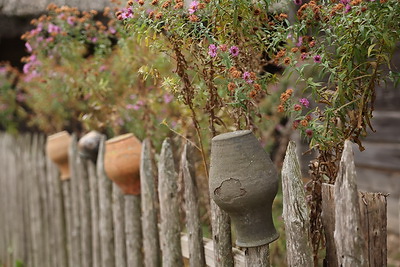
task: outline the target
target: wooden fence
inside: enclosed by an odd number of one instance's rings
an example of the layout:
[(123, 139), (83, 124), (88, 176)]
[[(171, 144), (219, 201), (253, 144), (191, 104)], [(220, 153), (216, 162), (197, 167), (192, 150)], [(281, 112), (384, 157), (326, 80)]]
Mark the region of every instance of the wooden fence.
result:
[[(47, 159), (44, 151), (45, 137), (37, 134), (14, 137), (6, 134), (0, 134), (0, 266), (11, 266), (46, 267), (83, 267), (178, 266), (269, 266), (269, 255), (268, 246), (244, 249), (232, 248), (231, 242), (220, 242), (218, 230), (213, 233), (214, 241), (203, 238), (199, 214), (199, 202), (190, 144), (185, 144), (179, 165), (181, 180), (176, 172), (170, 141), (165, 139), (156, 166), (149, 139), (143, 142), (141, 162), (141, 196), (123, 195), (117, 186), (106, 177), (103, 163), (105, 137), (101, 139), (97, 164), (79, 157), (77, 151), (77, 141), (75, 136), (70, 147), (69, 159), (72, 179), (62, 181), (54, 164)], [(323, 185), (323, 218), (326, 237), (328, 266), (386, 266), (386, 198), (383, 194), (357, 193), (351, 146), (347, 142), (336, 186)], [(290, 141), (282, 170), (282, 185), (284, 200), (283, 217), (285, 221), (287, 250), (287, 262), (289, 266), (313, 266), (309, 233), (308, 210), (295, 145)], [(177, 190), (178, 181), (182, 181), (184, 188), (184, 206), (180, 201)], [(213, 214), (213, 224), (221, 229), (228, 227), (221, 224), (225, 219)], [(181, 212), (185, 213), (185, 225), (181, 225)]]

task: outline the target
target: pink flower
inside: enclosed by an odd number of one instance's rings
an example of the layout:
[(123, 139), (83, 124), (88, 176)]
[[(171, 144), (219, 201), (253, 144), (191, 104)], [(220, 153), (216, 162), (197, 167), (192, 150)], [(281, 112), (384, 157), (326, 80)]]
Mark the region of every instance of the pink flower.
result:
[(134, 105), (130, 104), (127, 104), (126, 106), (126, 110), (127, 109), (129, 110), (134, 109)]
[(298, 42), (296, 44), (297, 47), (300, 47), (303, 43), (303, 38), (301, 35), (298, 39)]
[(215, 44), (211, 44), (210, 43), (209, 48), (208, 54), (212, 57), (216, 57), (217, 55), (217, 51), (218, 49), (216, 45)]
[(196, 1), (192, 1), (190, 4), (189, 8), (188, 10), (190, 14), (192, 14), (196, 12), (198, 8), (199, 3)]
[(302, 0), (294, 0), (294, 3), (297, 5), (301, 5), (302, 4)]
[(27, 42), (26, 41), (25, 46), (26, 48), (29, 53), (31, 53), (33, 49), (32, 49), (31, 45)]
[(91, 40), (93, 43), (96, 43), (98, 39), (97, 37), (92, 37)]
[(51, 23), (48, 25), (48, 32), (50, 33), (54, 32), (57, 33), (61, 32), (61, 28), (58, 26)]
[(69, 16), (67, 19), (67, 23), (72, 26), (74, 25), (74, 17), (73, 16)]
[(109, 31), (111, 34), (115, 34), (116, 33), (116, 29), (112, 27), (111, 28), (110, 26)]
[(301, 60), (305, 61), (303, 60), (307, 59), (308, 55), (307, 53), (306, 53), (302, 53), (301, 56)]
[(320, 55), (316, 55), (315, 57), (314, 55), (314, 62), (317, 63), (321, 63), (321, 56)]
[(309, 100), (306, 98), (301, 98), (299, 101), (300, 104), (308, 108), (310, 103), (309, 104)]
[(344, 13), (349, 13), (350, 12), (352, 8), (350, 4), (348, 4), (345, 6), (345, 10)]
[(163, 95), (164, 103), (165, 103), (167, 104), (171, 102), (173, 99), (174, 98), (173, 95), (169, 94), (165, 94)]
[(230, 54), (233, 56), (238, 56), (239, 54), (239, 48), (236, 46), (231, 46), (229, 50)]
[(314, 132), (310, 129), (307, 129), (305, 132), (308, 137), (312, 137), (313, 133)]
[(249, 72), (248, 73), (247, 71), (243, 73), (243, 79), (248, 83), (253, 83), (253, 80), (249, 77), (251, 76)]

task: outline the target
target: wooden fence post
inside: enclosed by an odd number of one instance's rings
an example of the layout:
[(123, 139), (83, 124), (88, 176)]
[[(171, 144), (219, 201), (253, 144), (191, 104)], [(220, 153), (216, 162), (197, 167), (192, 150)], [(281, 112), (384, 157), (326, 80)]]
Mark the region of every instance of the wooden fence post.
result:
[(112, 206), (112, 181), (106, 176), (104, 168), (105, 137), (106, 136), (102, 136), (100, 141), (97, 162), (97, 170), (99, 193), (99, 200), (100, 216), (99, 220), (100, 224), (100, 233), (101, 251), (102, 267), (115, 267), (115, 257), (114, 240), (113, 229)]
[(160, 239), (162, 254), (162, 262), (163, 266), (171, 267), (175, 267), (183, 266), (180, 238), (180, 234), (181, 230), (180, 223), (179, 207), (177, 189), (177, 178), (175, 170), (173, 155), (171, 145), (168, 138), (163, 141), (158, 167), (159, 173), (159, 185), (158, 187), (160, 203), (160, 217), (161, 221), (160, 226)]
[(195, 172), (192, 160), (193, 160), (193, 148), (188, 141), (184, 146), (184, 147), (181, 159), (181, 173), (183, 177), (184, 185), (184, 193), (186, 216), (186, 225), (188, 234), (189, 250), (189, 263), (191, 267), (200, 267), (205, 266), (205, 256), (203, 244), (203, 239), (202, 228), (200, 218), (198, 194)]
[(157, 267), (161, 265), (160, 256), (159, 239), (157, 221), (157, 210), (155, 204), (157, 200), (155, 184), (154, 168), (151, 156), (151, 147), (149, 139), (145, 139), (142, 145), (142, 149), (140, 170), (141, 192), (142, 227), (144, 255), (144, 262), (146, 267)]
[(141, 204), (140, 195), (126, 195), (124, 204), (125, 210), (125, 225), (126, 245), (127, 263), (127, 267), (139, 267), (143, 266), (143, 254), (142, 250), (143, 244), (142, 237), (141, 214)]
[(120, 266), (126, 266), (126, 251), (125, 228), (124, 204), (124, 196), (120, 188), (114, 183), (112, 185), (112, 211), (114, 230), (115, 254), (115, 266), (119, 267)]
[(364, 248), (363, 249), (365, 242), (361, 230), (361, 220), (357, 186), (354, 160), (350, 141), (346, 140), (342, 156), (339, 167), (339, 172), (336, 180), (334, 193), (336, 202), (335, 213), (335, 229), (334, 236), (337, 252), (338, 263), (342, 266), (366, 266), (366, 254)]
[(98, 177), (96, 171), (96, 167), (94, 163), (90, 160), (87, 161), (88, 167), (88, 171), (90, 187), (90, 204), (91, 208), (92, 230), (92, 257), (93, 266), (101, 266), (101, 251), (100, 234), (99, 219), (100, 221), (99, 200), (99, 196)]
[(310, 241), (310, 234), (309, 213), (306, 201), (304, 188), (301, 176), (301, 171), (299, 161), (296, 152), (296, 144), (291, 140), (288, 145), (285, 158), (283, 163), (282, 174), (283, 207), (283, 216), (285, 224), (287, 256), (287, 262), (288, 266), (313, 266), (313, 258), (312, 249)]

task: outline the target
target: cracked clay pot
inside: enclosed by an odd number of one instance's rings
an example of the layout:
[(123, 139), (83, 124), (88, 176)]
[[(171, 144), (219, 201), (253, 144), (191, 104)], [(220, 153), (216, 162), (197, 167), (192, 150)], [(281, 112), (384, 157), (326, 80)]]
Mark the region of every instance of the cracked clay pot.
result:
[(212, 138), (211, 155), (209, 188), (211, 197), (220, 208), (228, 213), (236, 231), (236, 244), (241, 247), (253, 247), (271, 243), (279, 237), (272, 220), (272, 203), (277, 193), (278, 187), (278, 176), (274, 166), (271, 160), (260, 144), (256, 137), (248, 130), (225, 133)]

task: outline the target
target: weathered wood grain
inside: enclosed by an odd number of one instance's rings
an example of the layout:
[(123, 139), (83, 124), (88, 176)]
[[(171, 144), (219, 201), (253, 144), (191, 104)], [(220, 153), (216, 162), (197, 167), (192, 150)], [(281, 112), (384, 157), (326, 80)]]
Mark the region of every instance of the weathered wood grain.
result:
[(180, 231), (181, 233), (177, 184), (177, 176), (175, 172), (175, 168), (172, 150), (169, 138), (166, 138), (163, 143), (158, 166), (159, 176), (159, 183), (158, 187), (160, 203), (160, 239), (162, 254), (162, 262), (163, 266), (172, 267), (176, 267), (183, 266), (180, 242)]
[(93, 266), (101, 266), (101, 246), (100, 241), (99, 218), (100, 218), (99, 211), (99, 196), (98, 181), (95, 164), (89, 160), (87, 163), (89, 179), (90, 189), (90, 205), (91, 209), (92, 229), (92, 258)]
[(355, 163), (357, 167), (367, 167), (386, 170), (393, 171), (400, 171), (400, 166), (399, 162), (400, 158), (400, 143), (379, 143), (363, 141), (363, 145), (366, 150), (360, 152), (356, 145), (353, 145), (354, 149), (354, 153)]
[(161, 265), (159, 238), (158, 232), (156, 203), (157, 199), (154, 172), (154, 168), (151, 156), (151, 147), (149, 139), (145, 139), (142, 145), (142, 149), (140, 169), (141, 191), (142, 228), (143, 236), (144, 263), (144, 266), (149, 267), (157, 267)]
[(71, 179), (69, 179), (61, 181), (62, 192), (63, 206), (65, 225), (67, 249), (67, 253), (68, 265), (70, 267), (74, 267), (73, 263), (71, 247), (72, 242), (72, 221), (71, 188)]
[(112, 212), (114, 231), (115, 253), (115, 261), (116, 259), (115, 265), (116, 267), (122, 266), (122, 267), (126, 266), (126, 251), (125, 228), (124, 204), (124, 196), (122, 192), (118, 186), (114, 182), (112, 185), (112, 208), (113, 214)]
[(70, 252), (72, 256), (71, 260), (73, 266), (83, 266), (81, 261), (82, 257), (81, 236), (81, 224), (80, 201), (80, 191), (79, 187), (80, 183), (79, 170), (77, 164), (77, 159), (78, 155), (77, 148), (77, 138), (74, 133), (71, 138), (71, 141), (68, 154), (69, 159), (68, 159), (70, 171), (71, 179), (71, 200), (71, 213), (72, 217), (71, 234), (71, 243)]
[(343, 266), (366, 266), (366, 260), (365, 241), (361, 231), (361, 219), (355, 169), (354, 160), (351, 146), (351, 142), (347, 140), (345, 142), (342, 156), (339, 167), (339, 172), (336, 180), (334, 192), (336, 202), (335, 211), (335, 227), (334, 236), (336, 247), (338, 263)]
[(142, 237), (141, 214), (141, 207), (140, 196), (132, 195), (126, 195), (125, 198), (124, 209), (125, 207), (125, 225), (126, 245), (127, 263), (127, 267), (142, 267), (144, 263), (143, 262), (143, 253), (142, 249), (143, 245)]
[(189, 263), (191, 267), (201, 267), (205, 265), (205, 257), (204, 253), (202, 228), (200, 219), (199, 202), (197, 185), (193, 160), (193, 147), (187, 142), (184, 146), (181, 158), (181, 173), (183, 177), (184, 185), (184, 194), (186, 217), (186, 225), (189, 241)]
[(105, 136), (102, 136), (100, 143), (97, 161), (97, 174), (98, 178), (99, 200), (99, 204), (100, 216), (99, 220), (100, 226), (101, 257), (101, 267), (115, 267), (115, 253), (114, 236), (113, 229), (112, 206), (112, 183), (110, 179), (106, 176), (104, 169)]
[(258, 266), (261, 267), (269, 267), (270, 265), (269, 250), (269, 244), (268, 244), (256, 247), (245, 248), (244, 250), (245, 266), (248, 267)]
[(396, 143), (400, 143), (400, 135), (398, 134), (400, 131), (400, 110), (395, 111), (391, 111), (375, 110), (373, 113), (373, 119), (371, 120), (373, 128), (376, 132), (368, 131), (368, 136), (364, 139), (369, 142), (381, 142)]
[(289, 266), (312, 266), (313, 264), (312, 248), (310, 238), (309, 212), (306, 200), (299, 162), (296, 152), (296, 145), (292, 140), (288, 145), (285, 158), (283, 163), (282, 174), (283, 207), (283, 216), (285, 224), (287, 256), (287, 261)]

